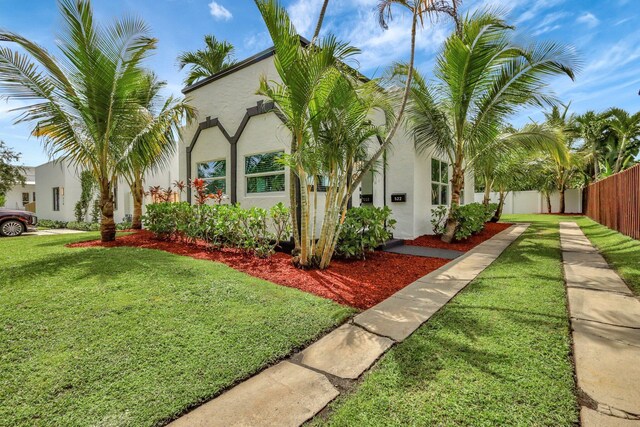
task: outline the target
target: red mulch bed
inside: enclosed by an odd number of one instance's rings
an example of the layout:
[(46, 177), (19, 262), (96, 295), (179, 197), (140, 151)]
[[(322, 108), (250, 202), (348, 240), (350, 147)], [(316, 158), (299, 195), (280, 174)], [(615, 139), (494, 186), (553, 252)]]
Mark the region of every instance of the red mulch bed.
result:
[(479, 233), (470, 237), (464, 241), (449, 243), (442, 242), (440, 236), (428, 235), (424, 235), (412, 240), (405, 240), (405, 245), (429, 247), (435, 248), (456, 250), (466, 252), (502, 231), (510, 227), (513, 224), (507, 223), (494, 223), (490, 222), (485, 224), (485, 228)]
[(367, 309), (387, 298), (414, 281), (449, 262), (445, 259), (419, 257), (383, 252), (370, 253), (365, 261), (334, 260), (328, 269), (322, 271), (312, 270), (300, 270), (291, 264), (291, 256), (283, 253), (277, 253), (269, 259), (260, 259), (242, 251), (233, 249), (209, 250), (202, 244), (190, 244), (156, 239), (149, 231), (140, 231), (133, 234), (117, 237), (116, 241), (104, 244), (98, 241), (79, 242), (68, 246), (73, 247), (93, 247), (98, 246), (113, 247), (124, 246), (156, 249), (195, 258), (222, 262), (235, 269), (278, 284), (299, 289), (347, 305), (361, 309)]

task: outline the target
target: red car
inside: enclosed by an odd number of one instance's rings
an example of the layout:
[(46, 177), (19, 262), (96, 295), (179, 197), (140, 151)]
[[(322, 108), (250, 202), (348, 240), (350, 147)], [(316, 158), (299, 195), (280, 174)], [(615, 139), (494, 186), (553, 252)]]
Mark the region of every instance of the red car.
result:
[(24, 231), (35, 231), (35, 227), (37, 223), (37, 217), (30, 212), (26, 211), (4, 209), (0, 209), (0, 236), (13, 237), (21, 235)]

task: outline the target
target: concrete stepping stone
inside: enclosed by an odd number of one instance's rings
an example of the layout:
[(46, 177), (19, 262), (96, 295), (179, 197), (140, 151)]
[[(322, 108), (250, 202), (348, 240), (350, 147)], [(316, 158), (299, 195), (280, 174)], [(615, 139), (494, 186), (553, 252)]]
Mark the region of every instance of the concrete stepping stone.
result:
[(432, 301), (438, 303), (446, 303), (469, 283), (467, 280), (445, 280), (434, 278), (421, 278), (394, 294), (394, 296), (399, 298), (414, 299), (418, 301), (427, 302)]
[(391, 339), (379, 336), (369, 332), (355, 325), (345, 324), (330, 333), (300, 353), (300, 364), (346, 379), (356, 379), (378, 359), (394, 343)]
[(173, 427), (248, 426), (298, 426), (307, 421), (320, 411), (340, 393), (325, 376), (306, 368), (285, 361), (268, 369), (240, 384), (213, 400), (201, 406), (170, 424)]
[(580, 415), (582, 427), (640, 427), (640, 420), (626, 419), (614, 416), (604, 414), (589, 408), (583, 407)]
[(358, 315), (354, 319), (354, 323), (376, 334), (388, 337), (399, 342), (405, 339), (442, 307), (443, 304), (434, 302), (425, 302), (392, 296), (373, 307)]
[(631, 328), (619, 327), (581, 320), (572, 320), (574, 351), (578, 387), (596, 402), (631, 414), (640, 415), (640, 356), (640, 330)]
[(571, 317), (577, 319), (604, 323), (638, 329), (638, 333), (640, 333), (640, 302), (635, 297), (609, 292), (603, 292), (578, 288), (568, 288), (567, 293), (569, 304)]
[(599, 253), (595, 252), (563, 252), (563, 263), (576, 267), (610, 268), (609, 264), (606, 261)]
[(592, 266), (564, 263), (565, 280), (568, 287), (582, 288), (600, 291), (605, 291), (614, 292), (631, 295), (631, 292), (624, 282), (614, 271), (609, 268), (596, 267)]

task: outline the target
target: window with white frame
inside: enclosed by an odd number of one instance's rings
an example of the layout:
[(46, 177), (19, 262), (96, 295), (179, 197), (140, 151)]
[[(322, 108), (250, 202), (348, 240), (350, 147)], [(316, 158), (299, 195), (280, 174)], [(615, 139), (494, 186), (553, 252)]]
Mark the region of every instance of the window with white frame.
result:
[(285, 152), (282, 151), (273, 152), (251, 155), (245, 157), (245, 166), (246, 192), (249, 194), (257, 193), (280, 192), (285, 190), (285, 182), (284, 165), (279, 160)]
[(205, 162), (197, 163), (197, 174), (198, 178), (203, 179), (206, 183), (206, 188), (209, 193), (216, 193), (220, 190), (224, 193), (226, 193), (226, 160), (221, 159), (219, 160), (214, 160)]
[(431, 202), (432, 205), (446, 205), (448, 202), (449, 182), (449, 175), (448, 171), (449, 167), (449, 163), (433, 158), (431, 160), (431, 187), (432, 185)]

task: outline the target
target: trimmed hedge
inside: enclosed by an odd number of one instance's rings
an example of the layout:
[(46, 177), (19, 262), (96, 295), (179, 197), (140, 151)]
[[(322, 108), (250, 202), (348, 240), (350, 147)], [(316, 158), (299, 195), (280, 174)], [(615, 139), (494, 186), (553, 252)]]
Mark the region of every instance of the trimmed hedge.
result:
[[(479, 203), (468, 204), (457, 206), (454, 215), (458, 222), (458, 225), (454, 235), (454, 239), (460, 241), (469, 238), (471, 235), (476, 234), (483, 230), (485, 223), (491, 219), (497, 208), (497, 204), (493, 203), (486, 205)], [(448, 206), (439, 206), (431, 210), (432, 216), (431, 221), (435, 235), (440, 235), (444, 233), (448, 212)]]

